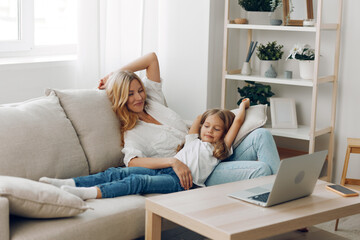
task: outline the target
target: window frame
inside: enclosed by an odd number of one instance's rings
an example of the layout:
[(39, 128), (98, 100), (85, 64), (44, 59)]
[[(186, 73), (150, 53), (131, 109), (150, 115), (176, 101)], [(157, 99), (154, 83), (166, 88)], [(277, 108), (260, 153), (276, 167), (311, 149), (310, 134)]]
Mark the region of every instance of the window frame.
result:
[(0, 41), (0, 65), (9, 58), (13, 62), (17, 62), (16, 59), (20, 62), (23, 63), (27, 61), (31, 62), (35, 59), (37, 61), (39, 57), (45, 57), (45, 59), (50, 59), (52, 55), (55, 59), (59, 59), (59, 56), (65, 56), (65, 59), (68, 59), (69, 55), (72, 58), (76, 57), (78, 50), (78, 43), (70, 44), (46, 45), (35, 45), (34, 39), (35, 41), (34, 12), (34, 0), (17, 0), (19, 4), (20, 8), (19, 9), (20, 13), (19, 30), (21, 38), (20, 40), (10, 41)]
[(18, 20), (19, 33), (18, 31), (19, 36), (19, 40), (4, 41), (0, 41), (0, 53), (7, 52), (12, 52), (27, 51), (31, 50), (34, 46), (34, 4), (33, 0), (18, 0), (18, 14), (19, 22)]

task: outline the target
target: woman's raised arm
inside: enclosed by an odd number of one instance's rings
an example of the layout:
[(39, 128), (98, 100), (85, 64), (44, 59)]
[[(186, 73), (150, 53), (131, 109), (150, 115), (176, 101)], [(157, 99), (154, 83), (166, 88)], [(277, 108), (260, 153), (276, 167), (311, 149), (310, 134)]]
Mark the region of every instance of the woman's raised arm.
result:
[[(155, 82), (160, 82), (160, 72), (159, 65), (157, 57), (157, 56), (154, 52), (145, 55), (131, 62), (119, 69), (125, 71), (125, 70), (129, 71), (134, 72), (142, 70), (146, 70), (146, 72), (147, 78)], [(101, 89), (105, 89), (105, 84), (109, 77), (112, 73), (109, 74), (101, 79), (98, 88)]]
[(147, 78), (151, 80), (156, 82), (160, 82), (160, 72), (158, 60), (157, 56), (154, 52), (145, 55), (122, 67), (120, 70), (126, 70), (134, 72), (146, 69)]

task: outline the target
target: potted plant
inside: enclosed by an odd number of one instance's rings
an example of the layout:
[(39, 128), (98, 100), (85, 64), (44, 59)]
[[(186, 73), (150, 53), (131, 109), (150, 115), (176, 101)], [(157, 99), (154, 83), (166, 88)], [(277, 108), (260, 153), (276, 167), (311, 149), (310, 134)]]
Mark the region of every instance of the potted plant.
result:
[(237, 102), (238, 106), (244, 98), (249, 98), (251, 106), (259, 104), (265, 104), (270, 105), (270, 103), (267, 98), (274, 96), (272, 95), (276, 95), (271, 91), (271, 86), (267, 85), (264, 85), (260, 83), (257, 83), (253, 81), (244, 81), (248, 84), (242, 88), (238, 88), (238, 91), (241, 97), (239, 101)]
[(238, 0), (238, 4), (246, 11), (247, 11), (247, 16), (249, 24), (269, 24), (269, 19), (270, 13), (274, 11), (277, 7), (281, 5), (282, 1), (283, 0)]
[(264, 44), (260, 44), (258, 45), (256, 54), (261, 61), (260, 64), (260, 74), (261, 76), (274, 77), (273, 75), (269, 76), (270, 75), (266, 75), (266, 72), (272, 68), (275, 72), (277, 75), (278, 60), (280, 60), (281, 59), (284, 52), (282, 51), (283, 45), (277, 44), (277, 40), (272, 42), (268, 42), (265, 46)]
[(309, 45), (307, 44), (303, 45), (297, 44), (290, 50), (290, 53), (287, 58), (286, 60), (289, 59), (294, 59), (299, 60), (299, 67), (300, 77), (304, 79), (311, 79), (313, 78), (314, 68), (315, 50)]
[(247, 11), (253, 11), (268, 12), (272, 12), (281, 4), (281, 0), (238, 0), (238, 4)]

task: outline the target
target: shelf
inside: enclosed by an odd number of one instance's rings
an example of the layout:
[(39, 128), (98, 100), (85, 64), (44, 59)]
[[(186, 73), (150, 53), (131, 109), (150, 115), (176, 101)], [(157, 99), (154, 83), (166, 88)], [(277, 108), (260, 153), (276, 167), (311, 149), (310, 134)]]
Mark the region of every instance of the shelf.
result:
[[(312, 27), (294, 26), (284, 26), (264, 25), (260, 25), (240, 24), (227, 24), (227, 28), (230, 29), (237, 29), (256, 30), (260, 30), (281, 31), (287, 31), (306, 32), (316, 32), (316, 26)], [(339, 28), (339, 24), (333, 24), (330, 23), (326, 24), (322, 24), (320, 28), (322, 30), (336, 30)]]
[[(267, 83), (281, 84), (288, 85), (300, 86), (309, 87), (313, 87), (314, 85), (313, 81), (312, 80), (304, 79), (296, 79), (276, 78), (272, 78), (262, 77), (258, 75), (252, 75), (250, 76), (238, 74), (225, 74), (225, 79), (237, 80), (242, 81), (251, 81)], [(328, 76), (320, 77), (318, 79), (318, 84), (332, 82), (334, 81), (335, 77), (334, 75), (330, 75), (332, 76)]]
[(336, 30), (340, 27), (339, 24), (322, 24), (321, 26), (321, 30)]
[(323, 83), (334, 82), (335, 78), (335, 76), (333, 75), (328, 75), (330, 76), (326, 76), (318, 78), (318, 83)]
[[(268, 129), (272, 134), (274, 136), (286, 137), (296, 139), (306, 140), (310, 140), (310, 126), (302, 125), (298, 125), (298, 128), (292, 129), (288, 129), (272, 128), (271, 125), (265, 124), (264, 128)], [(316, 133), (315, 136), (318, 136), (326, 134), (331, 132), (331, 127), (324, 127), (326, 128), (316, 129)]]
[(284, 26), (264, 25), (259, 25), (239, 24), (229, 24), (228, 23), (227, 28), (232, 29), (243, 29), (252, 30), (250, 29), (259, 30), (269, 30), (274, 31), (272, 30), (279, 31), (287, 31), (306, 32), (316, 32), (316, 27), (310, 27), (288, 26)]
[[(258, 82), (266, 84), (282, 84), (283, 87), (292, 86), (291, 88), (300, 87), (299, 92), (312, 90), (311, 105), (309, 108), (311, 114), (309, 122), (303, 122), (308, 126), (300, 125), (295, 129), (275, 129), (271, 127), (271, 123), (263, 127), (267, 128), (274, 136), (309, 141), (309, 153), (315, 152), (316, 137), (320, 136), (325, 136), (329, 137), (329, 142), (327, 164), (327, 180), (331, 179), (333, 167), (334, 141), (334, 134), (336, 106), (336, 96), (337, 98), (339, 64), (341, 25), (343, 2), (342, 0), (338, 0), (338, 11), (337, 21), (333, 22), (322, 22), (322, 15), (324, 8), (325, 0), (317, 0), (315, 25), (310, 27), (305, 26), (284, 26), (244, 24), (235, 24), (233, 20), (234, 16), (231, 10), (231, 6), (236, 4), (237, 0), (225, 0), (225, 22), (224, 33), (223, 56), (223, 69), (221, 100), (221, 104), (222, 108), (226, 108), (227, 95), (229, 90), (227, 84), (230, 80), (234, 81), (247, 81)], [(315, 53), (314, 68), (311, 80), (301, 79), (296, 72), (292, 79), (287, 79), (280, 73), (277, 78), (268, 78), (261, 76), (259, 72), (255, 71), (249, 76), (241, 75), (241, 69), (229, 69), (229, 66), (234, 66), (239, 64), (232, 55), (236, 56), (240, 59), (244, 59), (245, 57), (243, 52), (229, 54), (233, 45), (237, 45), (244, 46), (254, 40), (261, 40), (261, 37), (268, 37), (267, 32), (275, 31), (271, 34), (277, 36), (283, 39), (287, 39), (286, 36), (291, 36), (296, 34), (296, 38), (291, 37), (290, 42), (303, 41), (313, 37)], [(321, 35), (327, 31), (333, 31), (336, 35), (336, 39), (325, 38), (326, 43), (334, 43), (334, 71), (326, 70), (326, 75), (319, 75), (319, 70), (320, 62), (327, 63), (320, 58), (321, 40)], [(325, 123), (320, 127), (317, 121), (317, 116), (318, 102), (320, 97), (318, 85), (332, 84), (332, 93), (331, 100), (327, 95), (325, 99), (321, 95), (321, 99), (328, 101), (331, 106), (331, 115), (329, 123)], [(285, 150), (285, 154), (291, 155), (295, 152)], [(306, 90), (302, 87), (307, 87)], [(236, 34), (229, 34), (235, 32)]]
[(237, 80), (244, 81), (251, 81), (267, 83), (283, 84), (288, 85), (302, 86), (309, 87), (313, 87), (313, 85), (314, 85), (312, 80), (299, 79), (295, 79), (275, 78), (268, 78), (255, 75), (248, 76), (239, 74), (226, 74), (225, 77), (227, 79)]
[(283, 159), (294, 157), (302, 155), (309, 153), (308, 152), (296, 150), (292, 149), (284, 148), (277, 147), (280, 159), (282, 160)]

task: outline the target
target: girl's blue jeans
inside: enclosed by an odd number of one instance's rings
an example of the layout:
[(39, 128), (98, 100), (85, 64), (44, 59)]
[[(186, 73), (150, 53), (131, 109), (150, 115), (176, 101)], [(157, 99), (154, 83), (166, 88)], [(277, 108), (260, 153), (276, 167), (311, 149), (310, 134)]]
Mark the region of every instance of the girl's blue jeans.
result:
[[(276, 173), (279, 167), (280, 161), (274, 140), (270, 132), (262, 127), (253, 131), (243, 140), (239, 146), (234, 149), (233, 155), (219, 164), (210, 175), (205, 183), (208, 186), (237, 181), (269, 175)], [(74, 178), (77, 187), (89, 187), (96, 186), (100, 188), (103, 198), (109, 198), (126, 195), (135, 194), (160, 193), (166, 193), (175, 192), (183, 190), (176, 174), (172, 168), (158, 169), (157, 170), (138, 167), (130, 167), (126, 168), (109, 168), (108, 170), (92, 175)]]
[(110, 198), (127, 195), (135, 194), (158, 193), (166, 193), (175, 192), (183, 190), (180, 184), (180, 180), (175, 173), (172, 168), (158, 169), (157, 170), (139, 167), (130, 167), (124, 168), (120, 167), (118, 168), (110, 168), (103, 172), (91, 175), (74, 178), (76, 187), (91, 187), (96, 186), (100, 188), (102, 194), (102, 198)]

